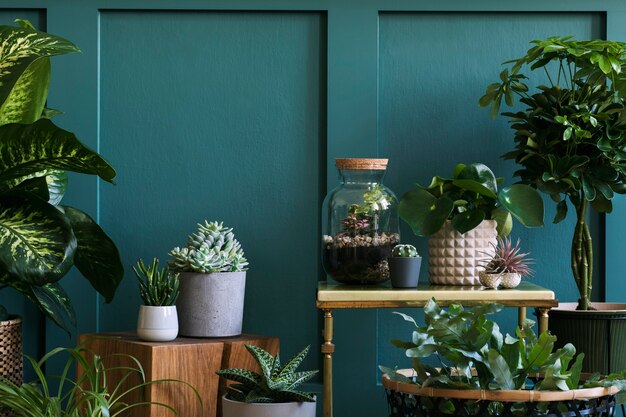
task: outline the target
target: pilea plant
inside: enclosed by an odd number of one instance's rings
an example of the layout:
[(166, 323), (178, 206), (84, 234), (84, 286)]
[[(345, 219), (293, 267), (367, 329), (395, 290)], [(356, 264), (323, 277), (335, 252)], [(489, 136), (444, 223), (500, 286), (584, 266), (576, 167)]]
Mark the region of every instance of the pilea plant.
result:
[[(530, 383), (535, 390), (569, 390), (581, 387), (616, 386), (622, 390), (626, 390), (626, 372), (615, 374), (602, 378), (597, 374), (581, 382), (581, 370), (584, 354), (576, 354), (575, 346), (568, 343), (562, 348), (554, 350), (555, 337), (546, 332), (537, 337), (532, 328), (535, 323), (527, 319), (522, 330), (518, 328), (515, 336), (503, 335), (495, 322), (488, 319), (487, 315), (500, 311), (503, 306), (496, 304), (485, 304), (466, 311), (461, 305), (451, 305), (447, 310), (440, 308), (432, 298), (424, 308), (425, 326), (419, 326), (413, 318), (403, 313), (396, 313), (414, 326), (410, 341), (392, 340), (392, 344), (406, 351), (406, 356), (411, 358), (416, 379), (410, 379), (390, 368), (381, 366), (381, 370), (391, 378), (399, 381), (440, 388), (496, 390), (516, 390), (525, 388)], [(535, 373), (542, 373), (543, 377), (533, 383), (528, 377)], [(435, 368), (424, 360), (432, 356), (439, 362)], [(455, 408), (454, 403), (448, 400), (446, 407), (453, 413)]]
[(315, 370), (295, 372), (297, 368), (308, 353), (308, 346), (282, 366), (278, 353), (275, 357), (262, 348), (247, 344), (245, 346), (261, 368), (261, 374), (247, 369), (240, 369), (236, 368), (217, 371), (218, 375), (237, 383), (226, 387), (227, 395), (231, 400), (249, 403), (311, 402), (316, 400), (313, 394), (296, 390), (298, 386), (313, 377), (319, 371)]
[(515, 184), (504, 188), (498, 191), (498, 180), (490, 169), (485, 164), (473, 163), (468, 165), (459, 164), (455, 167), (452, 179), (435, 176), (428, 187), (417, 186), (402, 197), (399, 206), (399, 216), (408, 223), (416, 235), (429, 236), (440, 230), (446, 221), (450, 220), (453, 228), (462, 234), (475, 228), (484, 220), (492, 219), (497, 222), (497, 229), (500, 236), (508, 236), (512, 227), (512, 216), (528, 227), (543, 226), (543, 202), (537, 191), (527, 185)]
[(416, 249), (413, 245), (407, 244), (400, 244), (395, 246), (392, 250), (392, 256), (397, 257), (418, 257), (419, 255)]
[(178, 297), (180, 282), (178, 273), (171, 273), (167, 266), (161, 269), (159, 267), (159, 260), (154, 257), (152, 265), (146, 266), (141, 258), (133, 269), (139, 283), (140, 295), (145, 306), (174, 306)]
[(168, 253), (172, 258), (168, 263), (171, 270), (179, 272), (197, 272), (204, 273), (245, 271), (248, 264), (243, 251), (239, 242), (234, 236), (233, 229), (223, 226), (223, 222), (211, 222), (205, 221), (204, 225), (198, 223), (198, 231), (188, 236), (187, 245), (182, 248), (176, 247)]
[[(590, 299), (592, 288), (593, 252), (591, 236), (587, 223), (588, 206), (600, 213), (611, 213), (613, 195), (626, 193), (626, 48), (626, 43), (600, 40), (580, 41), (569, 38), (555, 37), (543, 40), (532, 41), (533, 45), (523, 57), (507, 62), (512, 65), (501, 72), (500, 81), (489, 85), (479, 104), (491, 107), (492, 117), (499, 112), (503, 98), (507, 105), (512, 106), (517, 95), (524, 110), (503, 113), (510, 121), (515, 133), (515, 150), (505, 154), (503, 158), (515, 160), (522, 168), (516, 172), (522, 183), (528, 184), (549, 195), (556, 204), (555, 224), (562, 221), (568, 213), (568, 201), (574, 209), (577, 220), (573, 235), (571, 253), (571, 269), (580, 294), (579, 309), (591, 309)], [(546, 74), (548, 85), (538, 85), (533, 94), (525, 81), (526, 77), (521, 71), (525, 67), (532, 71), (537, 70)]]

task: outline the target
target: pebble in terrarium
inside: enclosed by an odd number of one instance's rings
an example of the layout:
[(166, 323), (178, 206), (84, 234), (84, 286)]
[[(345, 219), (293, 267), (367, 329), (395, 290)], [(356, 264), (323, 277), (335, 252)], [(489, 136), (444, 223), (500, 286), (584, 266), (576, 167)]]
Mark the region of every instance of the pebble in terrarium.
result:
[(350, 284), (369, 284), (383, 282), (389, 278), (389, 270), (387, 260), (391, 255), (392, 248), (399, 242), (397, 207), (397, 200), (393, 192), (381, 184), (387, 164), (387, 159), (340, 158), (335, 161), (339, 171), (341, 181), (340, 185), (329, 193), (324, 202), (324, 228), (322, 256), (325, 270), (331, 277), (340, 282)]

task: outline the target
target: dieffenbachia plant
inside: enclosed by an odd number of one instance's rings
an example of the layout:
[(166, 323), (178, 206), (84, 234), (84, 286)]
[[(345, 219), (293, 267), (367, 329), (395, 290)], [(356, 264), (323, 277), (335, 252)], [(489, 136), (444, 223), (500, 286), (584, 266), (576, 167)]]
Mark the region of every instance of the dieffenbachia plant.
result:
[[(576, 348), (568, 342), (563, 348), (553, 349), (557, 338), (546, 332), (537, 337), (532, 328), (534, 322), (527, 319), (521, 331), (518, 327), (515, 336), (502, 334), (497, 324), (486, 316), (500, 311), (503, 306), (496, 304), (485, 304), (466, 311), (461, 305), (451, 305), (447, 310), (440, 308), (432, 298), (424, 308), (424, 326), (419, 326), (413, 318), (403, 313), (396, 313), (413, 325), (411, 341), (392, 340), (393, 345), (405, 350), (407, 357), (411, 358), (416, 375), (414, 380), (390, 368), (383, 366), (379, 367), (390, 379), (427, 386), (455, 389), (512, 390), (524, 389), (531, 374), (540, 373), (544, 376), (532, 388), (540, 390), (569, 390), (581, 387), (615, 386), (626, 391), (626, 371), (601, 378), (599, 374), (593, 375), (585, 381), (580, 380), (584, 353), (576, 354)], [(432, 366), (425, 359), (433, 356), (439, 361), (437, 366)], [(445, 404), (454, 408), (454, 403)]]
[[(75, 326), (75, 314), (68, 295), (58, 282), (74, 265), (102, 296), (110, 303), (123, 276), (123, 269), (117, 249), (112, 241), (92, 218), (77, 208), (60, 205), (68, 183), (67, 171), (96, 175), (108, 182), (113, 182), (116, 172), (103, 158), (80, 142), (74, 134), (60, 128), (47, 118), (59, 112), (45, 108), (50, 79), (50, 57), (80, 50), (68, 40), (36, 30), (29, 22), (17, 20), (19, 27), (0, 26), (0, 279), (2, 288), (11, 287), (24, 295), (60, 327), (68, 331), (67, 321)], [(0, 320), (7, 318), (6, 308), (0, 307)]]

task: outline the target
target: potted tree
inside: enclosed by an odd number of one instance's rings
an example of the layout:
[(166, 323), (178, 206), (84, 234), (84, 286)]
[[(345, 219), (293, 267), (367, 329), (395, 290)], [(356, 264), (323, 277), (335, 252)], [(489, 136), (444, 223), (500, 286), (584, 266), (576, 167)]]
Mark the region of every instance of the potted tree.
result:
[(246, 369), (227, 369), (218, 371), (217, 375), (236, 383), (226, 387), (226, 393), (222, 398), (223, 417), (316, 417), (316, 398), (313, 394), (297, 390), (299, 386), (314, 376), (318, 370), (296, 372), (297, 368), (305, 357), (309, 350), (309, 346), (282, 365), (278, 354), (274, 357), (262, 348), (253, 345), (245, 344), (246, 348), (254, 358), (261, 370), (262, 374)]
[[(59, 282), (74, 265), (106, 301), (110, 302), (123, 276), (123, 269), (116, 246), (94, 220), (81, 210), (60, 204), (68, 184), (67, 171), (96, 175), (108, 182), (113, 182), (116, 175), (115, 170), (98, 154), (85, 146), (71, 133), (58, 127), (49, 118), (60, 112), (45, 108), (50, 78), (50, 57), (80, 50), (68, 40), (36, 30), (29, 22), (18, 20), (19, 26), (0, 26), (0, 66), (0, 154), (0, 280), (1, 288), (11, 287), (31, 301), (53, 322), (69, 332), (69, 326), (76, 323), (75, 314), (68, 296)], [(0, 369), (12, 369), (9, 363), (15, 360), (15, 383), (21, 382), (21, 339), (19, 318), (9, 317), (5, 308), (0, 307), (0, 337), (4, 354), (0, 356)]]
[[(486, 165), (479, 163), (468, 164), (457, 164), (451, 179), (435, 176), (428, 187), (417, 186), (412, 190), (404, 194), (399, 204), (399, 216), (410, 225), (414, 233), (419, 236), (429, 236), (429, 272), (430, 282), (436, 284), (461, 285), (478, 285), (479, 260), (484, 253), (492, 250), (496, 242), (496, 237), (509, 235), (512, 227), (512, 216), (528, 227), (543, 226), (543, 202), (537, 191), (527, 185), (515, 184), (498, 190), (498, 181), (492, 171)], [(467, 243), (471, 239), (471, 244)]]
[(392, 250), (392, 256), (388, 259), (391, 281), (392, 286), (396, 288), (414, 288), (418, 285), (421, 262), (422, 259), (413, 245), (407, 244), (398, 244)]
[(481, 265), (483, 269), (479, 274), (479, 280), (481, 284), (486, 287), (496, 289), (500, 286), (504, 288), (516, 288), (520, 283), (522, 277), (531, 275), (533, 272), (529, 265), (534, 261), (528, 257), (529, 253), (521, 253), (519, 238), (514, 246), (508, 237), (503, 239), (498, 237), (493, 253), (488, 255), (486, 259), (481, 260)]
[(170, 341), (175, 339), (178, 334), (178, 318), (175, 304), (179, 294), (179, 273), (170, 273), (168, 266), (159, 270), (159, 260), (154, 257), (152, 265), (146, 266), (140, 258), (133, 270), (139, 282), (140, 295), (143, 302), (139, 311), (137, 329), (138, 336), (142, 339), (148, 341)]
[(172, 258), (168, 263), (171, 270), (180, 273), (180, 293), (177, 303), (179, 322), (179, 333), (184, 336), (203, 337), (226, 337), (240, 335), (242, 328), (246, 273), (248, 263), (238, 240), (234, 236), (232, 228), (225, 227), (222, 223), (205, 221), (204, 225), (198, 223), (198, 231), (188, 236), (187, 245), (181, 248), (176, 247), (168, 253)]
[[(503, 156), (516, 161), (522, 168), (515, 173), (521, 181), (549, 195), (557, 207), (554, 223), (561, 222), (572, 208), (577, 220), (572, 239), (570, 266), (580, 297), (577, 303), (564, 303), (550, 313), (551, 329), (564, 340), (574, 340), (592, 354), (594, 370), (609, 371), (608, 366), (620, 368), (626, 367), (626, 356), (623, 343), (617, 341), (626, 339), (626, 327), (610, 322), (626, 318), (626, 304), (616, 305), (591, 302), (593, 266), (593, 247), (586, 216), (590, 209), (607, 214), (611, 212), (613, 195), (626, 193), (626, 79), (623, 74), (626, 67), (626, 43), (600, 40), (579, 41), (569, 38), (554, 37), (545, 40), (533, 41), (533, 45), (522, 58), (508, 62), (512, 65), (501, 72), (499, 82), (491, 84), (478, 104), (490, 106), (493, 117), (498, 113), (503, 99), (509, 105), (513, 105), (515, 95), (523, 107), (521, 111), (502, 113), (511, 120), (515, 135), (515, 149)], [(546, 72), (548, 80), (547, 85), (539, 85), (531, 92), (523, 72), (524, 68)], [(608, 357), (612, 345), (617, 356)]]
[[(584, 353), (577, 354), (575, 347), (569, 343), (562, 348), (554, 349), (555, 337), (546, 332), (537, 337), (532, 328), (533, 322), (527, 319), (522, 330), (517, 328), (515, 336), (501, 333), (498, 324), (486, 317), (501, 310), (502, 306), (495, 304), (485, 304), (466, 311), (459, 305), (451, 305), (448, 310), (441, 308), (431, 299), (424, 308), (425, 326), (419, 326), (412, 317), (399, 313), (404, 319), (412, 324), (411, 341), (392, 340), (394, 345), (404, 350), (412, 362), (413, 368), (402, 373), (383, 366), (383, 384), (387, 392), (391, 417), (444, 416), (508, 416), (561, 417), (586, 415), (601, 417), (614, 415), (616, 394), (626, 388), (626, 372), (601, 378), (599, 374), (587, 375), (581, 373)], [(430, 365), (427, 357), (436, 356), (437, 367)]]

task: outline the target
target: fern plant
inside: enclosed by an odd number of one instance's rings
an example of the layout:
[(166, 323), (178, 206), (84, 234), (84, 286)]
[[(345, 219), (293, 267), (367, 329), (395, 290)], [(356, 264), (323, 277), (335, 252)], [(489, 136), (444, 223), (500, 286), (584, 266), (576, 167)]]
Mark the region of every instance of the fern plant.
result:
[(246, 369), (235, 368), (217, 371), (218, 375), (236, 383), (226, 387), (228, 398), (235, 401), (250, 403), (312, 402), (316, 399), (313, 394), (296, 390), (298, 386), (313, 377), (319, 371), (315, 370), (295, 372), (296, 370), (309, 351), (309, 345), (284, 365), (282, 365), (278, 354), (274, 357), (262, 348), (247, 344), (246, 348), (253, 356), (261, 369), (262, 374)]
[(198, 223), (198, 231), (188, 236), (187, 245), (182, 248), (176, 247), (168, 253), (172, 258), (168, 263), (172, 271), (180, 272), (194, 272), (205, 273), (246, 271), (248, 263), (240, 244), (235, 238), (231, 228), (223, 226), (223, 222), (211, 222), (205, 221), (204, 225)]
[(133, 270), (139, 282), (140, 295), (145, 306), (171, 306), (175, 304), (179, 294), (179, 274), (170, 272), (166, 265), (163, 269), (159, 269), (159, 260), (154, 257), (152, 265), (146, 266), (140, 258), (137, 265)]

